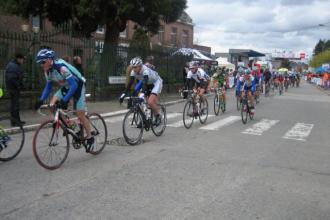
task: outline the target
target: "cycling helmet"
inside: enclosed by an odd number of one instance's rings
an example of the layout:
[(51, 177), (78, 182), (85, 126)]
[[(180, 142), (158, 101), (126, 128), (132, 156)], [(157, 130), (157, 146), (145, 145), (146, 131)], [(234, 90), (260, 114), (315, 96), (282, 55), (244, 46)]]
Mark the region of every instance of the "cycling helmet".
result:
[(134, 58), (130, 61), (130, 65), (133, 66), (141, 66), (143, 63), (142, 59), (140, 57), (136, 57)]
[(246, 69), (245, 72), (246, 76), (247, 75), (251, 73), (251, 70), (250, 69)]
[(191, 61), (189, 64), (189, 69), (196, 68), (198, 68), (199, 64), (198, 66), (198, 62), (194, 61)]
[(36, 63), (40, 63), (39, 64), (48, 59), (54, 59), (55, 57), (55, 52), (52, 50), (47, 49), (43, 49), (39, 51), (36, 57)]
[(238, 71), (239, 73), (243, 73), (244, 71), (245, 70), (241, 67), (239, 67)]

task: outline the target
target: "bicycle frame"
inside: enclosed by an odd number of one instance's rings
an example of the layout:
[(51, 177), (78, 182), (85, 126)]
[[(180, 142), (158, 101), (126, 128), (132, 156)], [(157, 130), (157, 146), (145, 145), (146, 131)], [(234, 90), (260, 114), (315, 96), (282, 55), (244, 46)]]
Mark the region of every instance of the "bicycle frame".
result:
[[(141, 98), (137, 97), (128, 97), (128, 99), (131, 99), (133, 103), (132, 104), (131, 109), (132, 109), (137, 112), (141, 114), (142, 116), (143, 124), (147, 125), (145, 126), (145, 130), (147, 131), (149, 130), (151, 125), (150, 120), (146, 117), (145, 113), (142, 109), (142, 106), (140, 102), (139, 102)], [(135, 116), (136, 118), (135, 114), (132, 121), (132, 124), (134, 120), (135, 122)], [(148, 106), (146, 107), (150, 109), (150, 112), (151, 110)], [(145, 98), (144, 102), (146, 102), (146, 100)], [(148, 105), (146, 103), (144, 104)]]
[[(55, 131), (59, 131), (59, 128), (62, 123), (64, 132), (70, 134), (73, 138), (74, 140), (78, 141), (82, 144), (85, 144), (83, 138), (83, 134), (84, 128), (82, 124), (80, 122), (79, 126), (80, 130), (79, 135), (75, 133), (75, 131), (70, 128), (64, 117), (66, 117), (71, 120), (69, 116), (68, 115), (69, 113), (73, 113), (76, 111), (70, 111), (72, 110), (65, 111), (59, 108), (56, 108), (54, 115), (53, 123), (55, 126), (50, 141), (50, 146), (54, 145), (53, 140), (55, 133)], [(56, 106), (52, 105), (44, 105), (40, 107), (43, 108), (53, 108)], [(99, 134), (99, 132), (95, 126), (91, 123), (90, 123), (93, 128), (97, 131), (95, 135)], [(42, 114), (40, 111), (40, 109), (39, 108), (39, 113)]]

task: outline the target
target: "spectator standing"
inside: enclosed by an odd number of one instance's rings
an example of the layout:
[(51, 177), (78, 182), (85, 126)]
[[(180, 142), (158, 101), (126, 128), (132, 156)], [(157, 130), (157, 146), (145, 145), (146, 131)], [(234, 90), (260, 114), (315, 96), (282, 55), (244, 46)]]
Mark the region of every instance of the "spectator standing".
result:
[(23, 54), (19, 53), (15, 53), (15, 59), (9, 62), (6, 67), (5, 73), (5, 77), (6, 85), (10, 98), (10, 113), (12, 118), (16, 119), (16, 121), (11, 121), (11, 125), (14, 126), (23, 125), (26, 123), (23, 121), (21, 121), (20, 114), (19, 115), (20, 108), (19, 103), (20, 97), (20, 93), (23, 88), (23, 71), (22, 66), (24, 62), (24, 58)]
[(84, 73), (82, 65), (82, 61), (80, 56), (74, 56), (73, 59), (73, 66), (80, 72), (83, 77), (84, 75)]

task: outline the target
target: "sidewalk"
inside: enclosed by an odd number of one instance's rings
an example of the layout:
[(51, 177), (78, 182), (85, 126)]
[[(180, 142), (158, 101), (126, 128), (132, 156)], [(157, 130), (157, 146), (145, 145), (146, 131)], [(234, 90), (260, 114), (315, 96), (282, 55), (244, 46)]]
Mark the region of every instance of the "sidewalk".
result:
[[(121, 106), (117, 100), (110, 100), (112, 101), (96, 102), (87, 102), (88, 111), (91, 112), (96, 112), (102, 114), (103, 117), (110, 117), (124, 114), (126, 112), (127, 108), (127, 104), (125, 101)], [(26, 122), (26, 125), (24, 126), (25, 130), (31, 130), (35, 129), (36, 125), (48, 119), (52, 119), (52, 115), (46, 110), (42, 112), (48, 115), (44, 116), (43, 116), (32, 110), (26, 110), (20, 112), (21, 119)], [(167, 94), (160, 97), (160, 101), (162, 104), (169, 105), (186, 101), (180, 97), (179, 94)]]
[(322, 87), (318, 85), (311, 83), (311, 85), (312, 85), (327, 95), (329, 95), (330, 97), (330, 89), (325, 89)]

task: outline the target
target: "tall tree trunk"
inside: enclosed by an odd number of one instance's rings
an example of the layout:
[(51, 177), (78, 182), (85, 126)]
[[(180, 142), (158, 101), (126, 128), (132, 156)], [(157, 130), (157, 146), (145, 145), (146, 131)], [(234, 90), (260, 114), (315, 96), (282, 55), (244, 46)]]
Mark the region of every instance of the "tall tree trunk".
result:
[(106, 27), (105, 37), (103, 50), (101, 58), (100, 67), (100, 80), (102, 86), (103, 86), (107, 85), (108, 81), (108, 77), (115, 74), (115, 67), (117, 52), (118, 41), (120, 32), (118, 27), (116, 24), (110, 25), (112, 24), (107, 24)]

